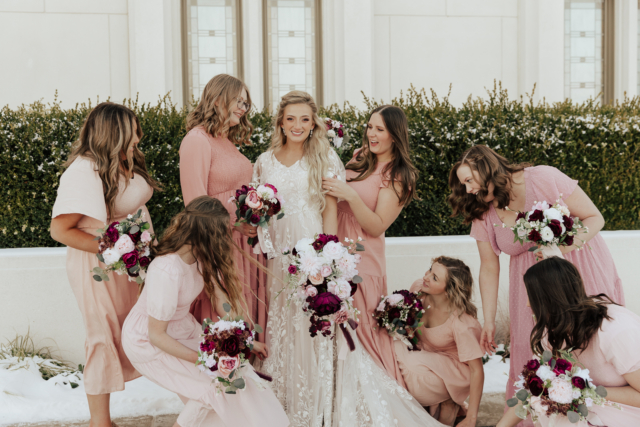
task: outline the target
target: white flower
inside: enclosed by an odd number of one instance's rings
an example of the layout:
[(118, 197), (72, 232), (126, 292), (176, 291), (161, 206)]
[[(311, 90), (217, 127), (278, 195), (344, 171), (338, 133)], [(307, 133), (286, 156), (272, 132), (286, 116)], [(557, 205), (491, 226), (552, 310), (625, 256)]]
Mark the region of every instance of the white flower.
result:
[(579, 399), (582, 393), (580, 389), (574, 388), (573, 391), (572, 396), (572, 400)]
[(590, 376), (589, 373), (590, 375), (589, 369), (582, 369), (578, 367), (578, 371), (571, 376), (575, 377), (579, 377), (590, 383), (593, 381)]
[(256, 190), (259, 195), (264, 199), (270, 200), (275, 198), (275, 192), (270, 188), (266, 186), (262, 185), (260, 185)]
[(143, 255), (143, 256), (148, 257), (150, 255), (150, 251), (149, 247), (145, 247), (145, 249)]
[(320, 259), (316, 256), (315, 252), (303, 252), (300, 256), (300, 269), (308, 275), (314, 275), (320, 272), (321, 264)]
[(102, 254), (104, 261), (105, 265), (111, 265), (119, 261), (121, 257), (120, 253), (116, 250), (112, 248), (107, 248)]
[(551, 370), (549, 366), (545, 365), (541, 365), (536, 371), (536, 375), (544, 381), (551, 380), (556, 378), (556, 374)]
[(335, 294), (336, 294), (337, 290), (336, 292), (337, 285), (336, 281), (329, 281), (327, 284), (327, 288), (328, 292)]
[(549, 389), (549, 398), (554, 401), (561, 404), (570, 404), (573, 400), (573, 387), (570, 382), (566, 379), (560, 378), (554, 378)]
[(570, 212), (568, 208), (567, 207), (562, 205), (558, 205), (557, 208), (563, 215), (568, 217), (570, 216)]
[(560, 220), (558, 221), (562, 222), (563, 216), (562, 212), (554, 208), (550, 208), (543, 211), (543, 214), (546, 219), (550, 221), (555, 219), (556, 220)]
[(210, 355), (205, 362), (206, 367), (210, 368), (214, 366), (216, 362), (213, 356), (214, 355)]
[(404, 301), (404, 299), (403, 295), (399, 294), (393, 294), (389, 296), (388, 295), (387, 300), (388, 304), (392, 306), (396, 306), (400, 303)]
[(322, 251), (322, 255), (329, 260), (337, 260), (343, 257), (346, 250), (340, 243), (336, 243), (330, 240), (324, 247)]
[(135, 249), (135, 245), (131, 239), (128, 235), (124, 234), (125, 235), (120, 236), (116, 243), (115, 242), (114, 249), (122, 255), (129, 253)]
[(518, 237), (523, 238), (528, 235), (528, 230), (524, 228), (518, 228), (517, 231)]
[(586, 404), (587, 408), (589, 408), (593, 406), (593, 399), (588, 397), (586, 398), (585, 399), (585, 406)]
[(332, 129), (330, 130), (328, 130), (327, 135), (328, 138), (335, 138), (336, 136), (336, 132)]
[(334, 138), (333, 143), (334, 144), (336, 148), (340, 148), (341, 144), (342, 146), (343, 138), (339, 137), (335, 137), (337, 138)]
[(544, 241), (549, 242), (553, 240), (554, 236), (553, 231), (547, 226), (545, 226), (540, 232), (541, 236)]
[(534, 411), (538, 414), (545, 414), (548, 409), (548, 405), (543, 405), (542, 402), (541, 398), (537, 396), (531, 396), (530, 399), (530, 404)]
[(524, 388), (525, 380), (522, 374), (519, 375), (519, 380), (514, 383), (514, 386), (517, 390), (522, 389)]
[(303, 238), (298, 241), (295, 246), (296, 251), (300, 254), (304, 253), (305, 252), (316, 252), (313, 248), (312, 243), (316, 240), (308, 238)]
[(351, 286), (346, 280), (342, 279), (338, 279), (337, 282), (337, 286), (333, 289), (335, 290), (334, 294), (340, 298), (342, 300), (350, 296), (351, 290)]
[(355, 257), (347, 252), (345, 252), (342, 258), (340, 258), (337, 262), (338, 267), (343, 273), (347, 273), (350, 272), (355, 269), (356, 265)]

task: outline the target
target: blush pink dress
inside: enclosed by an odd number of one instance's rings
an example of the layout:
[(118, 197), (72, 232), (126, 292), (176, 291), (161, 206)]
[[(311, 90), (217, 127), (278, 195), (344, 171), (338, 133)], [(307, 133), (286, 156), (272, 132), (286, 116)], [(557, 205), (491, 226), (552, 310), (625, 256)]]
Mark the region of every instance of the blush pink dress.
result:
[[(630, 386), (623, 376), (624, 375), (640, 370), (640, 317), (626, 308), (614, 305), (608, 305), (608, 315), (613, 319), (609, 320), (605, 319), (601, 327), (591, 340), (587, 348), (582, 352), (574, 352), (580, 365), (589, 370), (589, 374), (593, 380), (593, 384), (608, 387), (617, 387)], [(592, 406), (589, 411), (595, 413), (606, 426), (640, 426), (640, 408), (621, 404), (622, 410), (612, 407)], [(557, 417), (554, 425), (558, 427), (587, 427), (586, 423), (571, 424), (565, 417)], [(540, 424), (545, 427), (549, 426), (549, 418), (539, 418)]]
[[(103, 270), (106, 266), (97, 260), (96, 254), (68, 247), (67, 252), (66, 268), (69, 281), (81, 311), (86, 331), (84, 381), (86, 393), (90, 395), (106, 394), (124, 390), (124, 383), (140, 376), (131, 364), (121, 345), (121, 327), (129, 312), (136, 302), (138, 293), (138, 285), (134, 282), (130, 282), (127, 277), (109, 273), (109, 281), (97, 282), (93, 280), (92, 268), (100, 266)], [(142, 209), (149, 224), (151, 220), (146, 205), (154, 191), (143, 178), (135, 173), (126, 186), (125, 176), (121, 177), (119, 191), (115, 201), (115, 211), (111, 218), (107, 218), (107, 209), (104, 198), (102, 180), (98, 174), (96, 165), (89, 159), (78, 157), (62, 175), (52, 214), (53, 219), (62, 214), (83, 214), (76, 228), (92, 235), (98, 235), (97, 230), (114, 221), (119, 221)]]
[[(379, 304), (382, 295), (387, 295), (386, 261), (385, 254), (385, 234), (375, 237), (370, 235), (362, 229), (347, 201), (340, 201), (338, 205), (338, 238), (344, 242), (345, 236), (356, 241), (360, 236), (364, 241), (365, 252), (359, 252), (362, 258), (357, 267), (363, 282), (358, 285), (358, 290), (354, 296), (354, 306), (360, 310), (359, 323), (356, 333), (361, 344), (378, 366), (387, 371), (389, 375), (401, 385), (405, 385), (397, 363), (393, 345), (393, 340), (384, 329), (379, 328), (372, 315), (375, 309)], [(388, 162), (378, 163), (376, 170), (364, 180), (348, 182), (349, 178), (354, 178), (360, 174), (352, 170), (346, 170), (347, 184), (355, 190), (368, 208), (375, 212), (377, 205), (380, 188), (387, 188), (390, 180), (380, 174)], [(354, 158), (359, 152), (355, 151)]]
[[(510, 379), (507, 385), (506, 398), (513, 397), (515, 390), (513, 385), (525, 364), (532, 356), (530, 345), (530, 336), (533, 326), (532, 311), (527, 305), (527, 295), (523, 279), (524, 274), (535, 262), (535, 255), (528, 251), (532, 244), (522, 245), (514, 241), (513, 232), (508, 228), (502, 228), (502, 222), (492, 205), (482, 220), (474, 220), (470, 236), (479, 241), (489, 242), (497, 256), (502, 252), (510, 255), (509, 278), (509, 307), (511, 343), (510, 348)], [(592, 296), (603, 292), (618, 304), (624, 304), (624, 295), (621, 281), (609, 249), (599, 233), (587, 243), (584, 250), (570, 252), (563, 257), (572, 262), (579, 270), (583, 278), (587, 294)], [(524, 176), (526, 191), (525, 209), (530, 209), (537, 200), (553, 203), (562, 195), (564, 200), (568, 199), (576, 188), (578, 181), (571, 179), (554, 167), (546, 166), (537, 166), (524, 169)], [(529, 421), (521, 425), (532, 425)]]
[[(228, 138), (215, 138), (199, 126), (188, 132), (180, 146), (180, 180), (185, 206), (195, 198), (204, 195), (208, 195), (220, 200), (228, 210), (231, 217), (231, 225), (236, 223), (235, 204), (229, 203), (229, 199), (241, 186), (250, 184), (253, 173), (253, 165)], [(267, 319), (266, 294), (266, 275), (255, 266), (251, 264), (239, 251), (235, 251), (235, 259), (241, 281), (244, 283), (244, 296), (248, 306), (250, 317), (266, 330)], [(211, 306), (210, 300), (204, 291), (195, 301), (191, 311), (195, 317), (200, 322), (206, 318), (217, 319), (218, 315)], [(232, 236), (238, 246), (261, 263), (265, 263), (263, 256), (253, 254), (253, 249), (247, 243), (247, 237), (233, 230)], [(257, 340), (264, 341), (261, 333)]]
[(154, 346), (149, 340), (148, 321), (149, 315), (160, 321), (168, 321), (167, 334), (189, 349), (198, 351), (202, 326), (189, 311), (193, 302), (203, 290), (204, 282), (197, 263), (187, 264), (176, 253), (155, 258), (149, 267), (145, 286), (138, 301), (129, 314), (123, 327), (123, 346), (132, 363), (141, 374), (158, 385), (179, 395), (186, 404), (177, 421), (181, 427), (263, 426), (274, 427), (287, 427), (289, 422), (280, 404), (266, 382), (258, 377), (250, 364), (243, 375), (246, 382), (246, 388), (234, 395), (222, 393), (217, 394), (211, 378), (192, 363), (175, 357)]
[[(466, 362), (476, 359), (480, 359), (484, 354), (480, 346), (480, 336), (482, 328), (478, 320), (465, 313), (461, 317), (454, 313), (441, 325), (430, 328), (422, 327), (419, 336), (419, 351), (410, 351), (404, 343), (398, 341), (394, 343), (400, 369), (407, 385), (408, 390), (419, 403), (428, 408), (431, 415), (435, 416), (439, 404), (450, 399), (463, 408), (467, 407), (465, 400), (470, 396), (470, 368)], [(418, 280), (409, 289), (415, 293), (420, 290), (422, 281)]]

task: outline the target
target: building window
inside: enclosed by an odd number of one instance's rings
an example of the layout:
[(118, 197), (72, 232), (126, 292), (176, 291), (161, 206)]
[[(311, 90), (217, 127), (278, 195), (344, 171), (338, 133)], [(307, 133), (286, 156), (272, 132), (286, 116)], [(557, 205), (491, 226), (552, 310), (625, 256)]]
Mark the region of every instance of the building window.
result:
[(613, 0), (565, 0), (565, 79), (565, 98), (569, 98), (575, 103), (581, 103), (589, 99), (594, 99), (602, 103), (610, 102), (613, 97), (613, 41), (614, 37), (613, 28)]
[(192, 98), (199, 99), (204, 88), (210, 79), (219, 74), (228, 74), (241, 78), (243, 74), (242, 59), (241, 0), (182, 0), (183, 9), (182, 13), (183, 25), (183, 67), (185, 103), (190, 103)]
[(322, 88), (321, 59), (322, 51), (320, 28), (321, 0), (263, 0), (265, 104), (275, 111), (281, 97), (292, 90), (299, 90), (309, 92), (315, 99), (317, 104), (322, 105)]

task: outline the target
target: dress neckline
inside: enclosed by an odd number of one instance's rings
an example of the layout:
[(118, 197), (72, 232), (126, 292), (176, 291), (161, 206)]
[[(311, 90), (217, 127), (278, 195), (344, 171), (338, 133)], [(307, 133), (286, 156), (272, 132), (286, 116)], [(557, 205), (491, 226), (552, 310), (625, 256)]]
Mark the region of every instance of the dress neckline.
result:
[[(533, 205), (529, 199), (529, 195), (527, 183), (527, 179), (529, 172), (527, 167), (523, 171), (523, 175), (525, 190), (525, 203), (524, 212), (527, 212), (528, 207)], [(501, 228), (510, 228), (516, 225), (508, 225), (504, 223), (497, 212), (493, 203), (490, 204), (490, 209), (493, 213), (497, 219)]]
[(271, 150), (271, 154), (275, 161), (283, 167), (287, 169), (290, 169), (300, 163), (300, 162), (304, 157), (304, 156), (300, 159), (299, 159), (291, 165), (289, 166), (287, 166), (284, 164), (276, 157), (274, 152), (272, 151)]

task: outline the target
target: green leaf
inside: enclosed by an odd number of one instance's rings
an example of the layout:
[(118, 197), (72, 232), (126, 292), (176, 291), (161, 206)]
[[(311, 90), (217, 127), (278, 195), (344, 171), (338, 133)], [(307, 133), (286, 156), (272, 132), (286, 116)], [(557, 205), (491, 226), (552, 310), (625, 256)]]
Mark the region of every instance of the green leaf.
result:
[(98, 260), (103, 263), (104, 263), (104, 258), (102, 254), (98, 253), (97, 256)]
[(234, 376), (236, 372), (236, 369), (235, 369), (232, 371), (231, 372), (229, 376), (229, 380), (231, 380)]
[(129, 273), (134, 274), (136, 274), (140, 269), (138, 265), (135, 265), (135, 266), (128, 269)]
[(142, 224), (141, 227), (142, 230), (145, 231), (150, 229), (150, 224), (147, 222), (146, 222)]
[(577, 413), (573, 411), (568, 411), (567, 413), (567, 417), (571, 423), (578, 423), (580, 420), (580, 415)]
[(286, 215), (284, 214), (286, 213), (282, 212), (278, 214), (276, 218), (277, 218), (277, 220), (283, 219), (282, 218)]
[(140, 227), (138, 225), (134, 225), (130, 228), (129, 232), (130, 234), (134, 234), (140, 231)]
[(242, 194), (238, 199), (238, 205), (241, 206), (243, 205), (245, 200), (247, 196), (246, 194)]
[(243, 317), (240, 315), (238, 315), (234, 320), (237, 322), (243, 320)]
[(102, 282), (102, 278), (101, 276), (96, 274), (96, 275), (93, 276), (93, 279), (97, 282)]
[(365, 247), (359, 242), (356, 242), (356, 251), (365, 251)]
[(363, 278), (358, 275), (357, 275), (353, 277), (351, 281), (355, 284), (358, 284), (363, 282)]
[(225, 302), (224, 304), (223, 302), (223, 308), (227, 314), (228, 313), (231, 311), (231, 307), (229, 303)]
[(578, 407), (578, 411), (580, 414), (581, 415), (586, 418), (587, 417), (589, 412), (587, 406), (584, 404), (580, 404)]
[(556, 359), (552, 359), (549, 364), (549, 365), (552, 370), (555, 369), (556, 363)]
[(138, 285), (141, 285), (144, 281), (145, 280), (141, 277), (140, 276), (136, 277), (136, 280), (135, 280)]
[(238, 389), (244, 389), (245, 387), (245, 382), (243, 378), (238, 378), (232, 382), (232, 385)]
[(262, 327), (258, 324), (257, 323), (254, 327), (254, 331), (259, 334), (263, 333), (264, 332)]
[(519, 402), (519, 401), (516, 397), (509, 399), (506, 402), (506, 403), (508, 407), (512, 407), (516, 406)]
[(73, 389), (77, 388), (79, 385), (79, 384), (71, 381), (69, 382), (72, 388)]
[(523, 402), (529, 397), (529, 393), (527, 390), (523, 389), (521, 390), (519, 390), (516, 394), (517, 399), (518, 399)]
[(516, 415), (523, 420), (527, 418), (528, 412), (526, 408), (522, 405), (521, 404), (516, 407)]
[(545, 350), (542, 355), (543, 364), (544, 363), (548, 363), (553, 357), (552, 353), (548, 350)]
[(607, 397), (607, 391), (604, 386), (600, 385), (598, 385), (595, 391), (599, 396), (604, 398)]
[(538, 248), (534, 246), (535, 247), (531, 247), (527, 250), (530, 252), (537, 252)]

